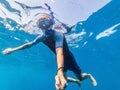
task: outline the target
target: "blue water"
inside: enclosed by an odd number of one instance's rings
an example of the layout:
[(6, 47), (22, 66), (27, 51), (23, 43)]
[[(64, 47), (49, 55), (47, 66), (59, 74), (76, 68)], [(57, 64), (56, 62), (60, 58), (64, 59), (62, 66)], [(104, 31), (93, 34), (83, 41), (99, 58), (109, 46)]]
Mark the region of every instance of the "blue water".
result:
[[(70, 46), (70, 49), (73, 53), (78, 63), (82, 69), (83, 72), (87, 72), (92, 74), (96, 79), (98, 83), (97, 87), (92, 86), (91, 82), (89, 80), (85, 80), (83, 83), (83, 90), (120, 90), (119, 83), (120, 85), (120, 69), (119, 71), (120, 65), (120, 23), (120, 1), (118, 0), (114, 0), (109, 3), (94, 13), (85, 21), (84, 21), (82, 27), (81, 24), (76, 24), (76, 33), (81, 31), (81, 28), (85, 28), (84, 29), (86, 33), (82, 40), (76, 43), (80, 46), (77, 48)], [(46, 46), (41, 43), (38, 44), (28, 49), (18, 51), (8, 55), (4, 55), (0, 53), (0, 90), (55, 90), (54, 84), (55, 82), (54, 77), (56, 73), (56, 65), (55, 56)], [(5, 49), (6, 48), (11, 47), (15, 47), (25, 43), (25, 39), (29, 40), (29, 41), (33, 40), (36, 36), (35, 35), (31, 35), (23, 31), (18, 30), (14, 31), (11, 31), (4, 26), (3, 23), (0, 23), (0, 52)], [(105, 30), (110, 29), (108, 28), (114, 27), (112, 26), (116, 26), (112, 29), (117, 31), (116, 32), (108, 36), (97, 39), (96, 38), (97, 35)], [(70, 83), (67, 88), (66, 90), (79, 90), (78, 86), (74, 83)], [(67, 72), (69, 76), (75, 77), (71, 72)], [(20, 39), (21, 40), (17, 40), (13, 38), (16, 37)], [(88, 43), (83, 46), (84, 45), (82, 44), (86, 42)], [(93, 35), (89, 36), (92, 31)], [(12, 25), (16, 25), (14, 22)], [(2, 21), (1, 17), (0, 21)]]

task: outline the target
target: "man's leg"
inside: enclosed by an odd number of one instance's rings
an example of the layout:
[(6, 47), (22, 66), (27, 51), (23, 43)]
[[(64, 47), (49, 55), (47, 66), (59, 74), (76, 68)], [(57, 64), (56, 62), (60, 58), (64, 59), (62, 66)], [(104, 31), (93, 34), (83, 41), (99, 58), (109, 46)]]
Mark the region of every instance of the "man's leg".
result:
[(67, 82), (72, 82), (77, 83), (80, 89), (82, 90), (82, 85), (80, 80), (72, 78), (73, 77), (67, 77)]
[(75, 79), (71, 77), (67, 77), (67, 81), (70, 82), (74, 82), (78, 84), (80, 86), (81, 85), (81, 81), (77, 79)]
[(95, 86), (97, 85), (97, 83), (95, 79), (91, 74), (83, 73), (81, 74), (75, 74), (77, 78), (81, 81), (82, 81), (88, 78), (90, 79), (94, 87)]

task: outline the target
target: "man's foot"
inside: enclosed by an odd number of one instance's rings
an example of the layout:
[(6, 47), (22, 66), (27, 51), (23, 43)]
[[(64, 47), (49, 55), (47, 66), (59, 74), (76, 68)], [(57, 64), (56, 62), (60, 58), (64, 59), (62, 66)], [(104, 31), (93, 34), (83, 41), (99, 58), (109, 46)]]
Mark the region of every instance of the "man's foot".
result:
[(94, 77), (90, 74), (88, 74), (88, 76), (91, 81), (93, 85), (93, 86), (97, 86), (97, 83)]

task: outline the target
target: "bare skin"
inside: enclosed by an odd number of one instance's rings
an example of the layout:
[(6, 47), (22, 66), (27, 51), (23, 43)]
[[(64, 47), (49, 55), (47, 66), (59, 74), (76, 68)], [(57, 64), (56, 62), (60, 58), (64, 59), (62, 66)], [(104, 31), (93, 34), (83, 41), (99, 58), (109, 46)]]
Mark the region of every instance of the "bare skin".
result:
[[(70, 82), (77, 83), (80, 89), (82, 90), (82, 86), (81, 85), (83, 80), (88, 79), (86, 78), (90, 79), (90, 80), (93, 85), (93, 86), (97, 86), (97, 83), (95, 79), (91, 74), (83, 73), (81, 74), (82, 78), (82, 81), (78, 80), (80, 79), (75, 79), (70, 77), (66, 77), (67, 82)], [(60, 81), (57, 79), (59, 79), (57, 75), (55, 77), (56, 83), (55, 84), (56, 90), (63, 90), (68, 86), (66, 85), (67, 86), (63, 89), (60, 89), (58, 86), (57, 82)], [(76, 74), (76, 76), (77, 76), (77, 75)]]
[[(67, 83), (67, 82), (64, 75), (63, 70), (64, 69), (60, 69), (57, 73), (57, 79), (58, 77), (56, 84), (60, 89), (64, 89), (66, 87)], [(61, 48), (57, 48), (56, 50), (57, 62), (58, 68), (65, 66), (64, 65), (64, 61), (63, 56), (64, 58), (63, 53), (63, 49)]]
[[(77, 83), (80, 88), (81, 83), (80, 80), (69, 77), (66, 77), (67, 82), (72, 82)], [(55, 76), (56, 84), (55, 83), (56, 90), (63, 90), (68, 86), (66, 85), (67, 86), (63, 89), (60, 89), (58, 86), (57, 82), (60, 82), (58, 80), (58, 76), (57, 75)]]

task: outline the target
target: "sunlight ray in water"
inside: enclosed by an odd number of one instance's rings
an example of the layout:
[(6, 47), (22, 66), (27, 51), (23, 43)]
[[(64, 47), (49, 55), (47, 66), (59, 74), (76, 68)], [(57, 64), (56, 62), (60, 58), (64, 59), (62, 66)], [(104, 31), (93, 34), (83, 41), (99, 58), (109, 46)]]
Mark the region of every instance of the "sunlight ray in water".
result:
[(104, 37), (108, 37), (118, 31), (116, 30), (114, 30), (114, 28), (120, 26), (120, 22), (119, 24), (117, 24), (106, 30), (105, 29), (103, 33), (102, 31), (99, 35), (96, 36), (96, 40), (97, 40)]

